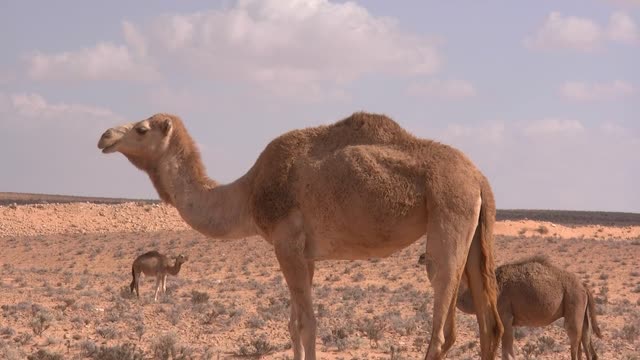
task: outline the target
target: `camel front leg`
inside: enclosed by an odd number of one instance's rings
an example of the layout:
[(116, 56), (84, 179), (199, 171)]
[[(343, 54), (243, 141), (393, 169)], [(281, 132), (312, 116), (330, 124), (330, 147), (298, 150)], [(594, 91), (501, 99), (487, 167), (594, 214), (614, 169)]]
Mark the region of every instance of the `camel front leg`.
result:
[(292, 349), (294, 354), (293, 359), (296, 360), (302, 359), (302, 345), (299, 328), (298, 317), (296, 309), (296, 303), (293, 299), (293, 295), (291, 295), (290, 313), (290, 317), (288, 325), (292, 346)]
[[(291, 304), (291, 312), (289, 324), (289, 330), (292, 342), (292, 347), (294, 354), (294, 359), (300, 359), (302, 356), (302, 345), (300, 336), (300, 332), (298, 330), (299, 325), (298, 322), (298, 317), (296, 309), (296, 303), (292, 301)], [(309, 285), (312, 286), (314, 271), (314, 261), (307, 261), (308, 277)]]
[(154, 301), (157, 302), (158, 294), (161, 287), (161, 276), (157, 275), (156, 278), (155, 288)]
[(167, 274), (164, 274), (162, 277), (162, 290), (163, 294), (167, 295), (166, 294), (166, 288)]
[(277, 259), (288, 286), (291, 297), (291, 316), (289, 324), (289, 328), (295, 360), (302, 360), (302, 350), (304, 350), (304, 360), (316, 360), (315, 344), (316, 336), (316, 321), (313, 310), (311, 287), (314, 267), (313, 261), (305, 258), (304, 254), (305, 238), (303, 232), (282, 225), (273, 238), (273, 242)]

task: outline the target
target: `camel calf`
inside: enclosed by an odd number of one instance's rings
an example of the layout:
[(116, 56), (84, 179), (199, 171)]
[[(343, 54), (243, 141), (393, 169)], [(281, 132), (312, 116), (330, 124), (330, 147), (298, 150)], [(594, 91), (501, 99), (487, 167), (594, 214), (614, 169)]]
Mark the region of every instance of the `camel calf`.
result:
[[(539, 256), (500, 266), (495, 271), (499, 290), (498, 300), (498, 309), (504, 328), (502, 340), (502, 359), (515, 359), (513, 344), (513, 327), (525, 326), (540, 327), (548, 325), (559, 319), (564, 317), (564, 325), (570, 340), (572, 360), (581, 359), (581, 342), (588, 360), (594, 360), (598, 358), (591, 340), (591, 329), (596, 336), (601, 337), (601, 333), (596, 320), (595, 304), (590, 290), (573, 274), (553, 266), (547, 258)], [(471, 294), (464, 279), (461, 283), (456, 304), (458, 309), (468, 314), (476, 314)], [(427, 271), (432, 278), (430, 267), (423, 253), (418, 262), (422, 264), (427, 263)]]
[(189, 259), (183, 255), (178, 255), (173, 266), (171, 265), (167, 256), (163, 255), (156, 251), (150, 251), (137, 257), (134, 261), (132, 267), (132, 273), (133, 279), (130, 285), (131, 292), (135, 291), (137, 296), (139, 297), (139, 290), (140, 274), (143, 273), (147, 276), (154, 276), (156, 279), (156, 286), (154, 298), (154, 301), (157, 301), (158, 294), (161, 287), (164, 294), (166, 292), (166, 279), (168, 274), (177, 275), (181, 268), (182, 264)]

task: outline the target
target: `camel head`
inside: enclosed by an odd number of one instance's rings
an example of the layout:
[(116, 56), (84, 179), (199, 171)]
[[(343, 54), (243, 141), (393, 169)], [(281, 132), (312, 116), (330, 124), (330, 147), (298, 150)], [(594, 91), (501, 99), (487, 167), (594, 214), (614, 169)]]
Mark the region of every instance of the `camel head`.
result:
[(176, 266), (179, 265), (181, 265), (188, 261), (188, 257), (182, 254), (181, 254), (177, 256), (175, 262)]
[(134, 165), (141, 169), (146, 170), (160, 159), (168, 149), (172, 133), (176, 124), (180, 121), (176, 116), (168, 114), (156, 114), (145, 120), (131, 123), (111, 128), (105, 131), (102, 135), (98, 143), (98, 147), (104, 154), (119, 152), (126, 156)]

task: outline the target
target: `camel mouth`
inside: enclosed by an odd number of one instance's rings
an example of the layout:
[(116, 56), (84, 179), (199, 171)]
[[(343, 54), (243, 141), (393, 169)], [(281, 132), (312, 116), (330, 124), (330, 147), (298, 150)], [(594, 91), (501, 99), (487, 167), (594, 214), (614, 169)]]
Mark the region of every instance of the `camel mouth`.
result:
[(113, 139), (111, 133), (105, 132), (101, 138), (98, 143), (98, 148), (102, 150), (102, 153), (107, 154), (117, 151), (116, 147), (118, 143), (118, 139)]
[(116, 148), (116, 144), (115, 144), (102, 148), (102, 153), (105, 154), (109, 154), (117, 151)]
[(122, 127), (113, 128), (109, 129), (104, 132), (100, 138), (97, 144), (98, 148), (102, 150), (102, 153), (107, 154), (112, 153), (117, 151), (117, 146), (125, 133), (130, 129), (131, 125), (120, 126)]

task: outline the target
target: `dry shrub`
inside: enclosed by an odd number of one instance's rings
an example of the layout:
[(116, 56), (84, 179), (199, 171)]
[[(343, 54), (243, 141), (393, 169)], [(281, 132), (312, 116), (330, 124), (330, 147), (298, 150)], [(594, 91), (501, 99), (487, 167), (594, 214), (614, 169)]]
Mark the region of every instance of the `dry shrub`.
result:
[(168, 359), (179, 360), (194, 359), (193, 351), (191, 348), (179, 345), (177, 337), (175, 333), (166, 333), (160, 337), (152, 344), (151, 349), (153, 353), (153, 358), (160, 360), (170, 360)]
[(209, 296), (207, 293), (194, 290), (192, 290), (191, 293), (191, 300), (193, 304), (200, 304), (207, 303), (209, 300)]
[(29, 324), (32, 330), (35, 335), (39, 336), (50, 327), (53, 321), (53, 315), (44, 309), (37, 312)]
[(252, 339), (247, 344), (241, 344), (236, 354), (237, 355), (241, 356), (256, 357), (260, 357), (268, 354), (275, 350), (275, 347), (269, 343), (269, 340), (264, 336), (260, 336), (262, 337)]
[(48, 352), (50, 351), (43, 349), (41, 349), (36, 352), (32, 354), (27, 357), (28, 360), (64, 360), (64, 357), (60, 354), (52, 352)]
[(383, 335), (386, 325), (380, 318), (375, 317), (373, 318), (368, 318), (363, 321), (360, 325), (360, 331), (366, 334), (369, 339), (371, 343), (375, 344), (376, 348), (378, 346), (378, 342), (382, 339)]
[(549, 229), (544, 225), (540, 225), (536, 230), (539, 234), (544, 235), (549, 233)]
[(81, 348), (85, 357), (96, 360), (140, 360), (144, 359), (144, 353), (140, 350), (135, 347), (137, 346), (128, 343), (112, 346), (100, 346), (99, 348), (92, 342), (88, 341), (81, 344)]

